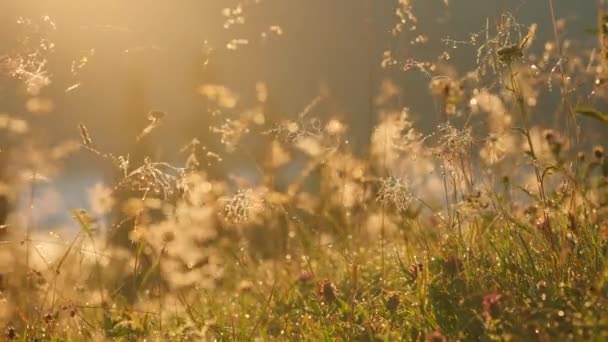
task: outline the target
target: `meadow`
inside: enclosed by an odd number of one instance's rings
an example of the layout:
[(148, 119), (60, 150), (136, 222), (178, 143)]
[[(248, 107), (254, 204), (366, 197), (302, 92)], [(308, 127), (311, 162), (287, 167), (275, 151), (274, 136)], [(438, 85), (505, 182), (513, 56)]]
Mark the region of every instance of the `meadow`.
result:
[[(604, 1), (598, 1), (595, 17), (585, 18), (589, 28), (572, 39), (568, 20), (555, 14), (563, 2), (546, 0), (543, 23), (519, 21), (517, 9), (486, 18), (474, 18), (480, 30), (461, 37), (427, 35), (417, 11), (423, 0), (392, 1), (390, 29), (384, 32), (394, 43), (371, 61), (384, 73), (370, 76), (367, 117), (357, 118), (337, 112), (331, 87), (321, 83), (315, 95), (295, 113), (284, 113), (273, 106), (273, 88), (264, 80), (238, 86), (206, 81), (190, 89), (203, 102), (204, 122), (199, 134), (171, 132), (171, 111), (136, 107), (129, 123), (104, 131), (94, 129), (85, 115), (68, 122), (69, 129), (51, 132), (54, 110), (63, 100), (49, 96), (49, 89), (60, 88), (57, 96), (78, 96), (89, 84), (77, 80), (102, 52), (86, 51), (67, 68), (69, 76), (58, 80), (53, 33), (62, 25), (51, 16), (14, 18), (20, 34), (0, 55), (0, 138), (0, 327), (4, 341), (608, 341), (608, 113), (608, 15)], [(290, 39), (289, 29), (267, 22), (254, 41), (235, 35), (219, 47), (202, 43), (202, 70), (215, 63), (218, 50), (238, 53), (252, 45)], [(226, 31), (246, 25), (258, 4), (273, 1), (242, 1), (217, 13)], [(408, 106), (400, 79), (390, 73), (412, 75), (433, 107), (423, 114)], [(103, 180), (77, 190), (57, 190), (57, 178), (78, 168), (80, 173), (102, 170)], [(57, 203), (73, 191), (87, 198), (67, 208)], [(454, 64), (466, 50), (471, 69)], [(458, 1), (437, 1), (448, 14)], [(181, 138), (180, 146), (171, 151), (168, 136)], [(437, 54), (425, 47), (432, 42), (444, 48)], [(7, 98), (20, 100), (21, 108), (7, 106)], [(115, 146), (113, 139), (129, 140), (129, 145)], [(362, 123), (371, 123), (361, 139)]]

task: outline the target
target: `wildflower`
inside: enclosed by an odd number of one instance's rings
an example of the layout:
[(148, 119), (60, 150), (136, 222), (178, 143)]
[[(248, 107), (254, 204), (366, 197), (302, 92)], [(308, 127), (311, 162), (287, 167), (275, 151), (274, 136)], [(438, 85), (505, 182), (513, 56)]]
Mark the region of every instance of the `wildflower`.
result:
[(386, 300), (385, 305), (386, 308), (389, 312), (394, 313), (397, 309), (400, 304), (400, 298), (399, 294), (395, 292), (389, 295)]
[(483, 315), (489, 320), (498, 316), (499, 312), (499, 305), (502, 295), (497, 293), (491, 293), (483, 296), (482, 303), (483, 311)]
[(320, 296), (326, 304), (335, 302), (337, 298), (337, 289), (334, 283), (328, 279), (325, 279), (320, 283), (318, 292)]
[(298, 278), (297, 278), (300, 283), (307, 283), (313, 279), (314, 278), (314, 274), (312, 272), (308, 271), (304, 271), (299, 274)]

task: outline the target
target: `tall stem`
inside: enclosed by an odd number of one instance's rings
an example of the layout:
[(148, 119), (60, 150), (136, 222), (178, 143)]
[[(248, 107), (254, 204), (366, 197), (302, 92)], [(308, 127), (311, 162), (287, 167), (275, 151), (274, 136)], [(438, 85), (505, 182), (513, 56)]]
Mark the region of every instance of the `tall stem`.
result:
[(538, 159), (531, 136), (529, 114), (525, 102), (523, 93), (516, 80), (514, 71), (513, 71), (511, 63), (508, 63), (508, 70), (510, 75), (511, 89), (521, 113), (523, 126), (522, 131), (526, 139), (532, 160), (536, 178), (539, 193), (543, 206), (543, 217), (545, 226), (551, 228), (548, 212), (547, 213), (548, 208), (546, 195), (544, 189), (544, 182), (542, 174), (543, 174), (538, 163)]
[(558, 55), (558, 65), (560, 76), (560, 85), (562, 101), (564, 110), (568, 113), (568, 120), (567, 120), (569, 132), (572, 140), (577, 144), (579, 140), (579, 134), (576, 119), (576, 115), (572, 107), (568, 98), (568, 93), (566, 76), (563, 69), (563, 62), (564, 60), (562, 48), (558, 33), (555, 11), (554, 0), (548, 0), (553, 30), (554, 40)]

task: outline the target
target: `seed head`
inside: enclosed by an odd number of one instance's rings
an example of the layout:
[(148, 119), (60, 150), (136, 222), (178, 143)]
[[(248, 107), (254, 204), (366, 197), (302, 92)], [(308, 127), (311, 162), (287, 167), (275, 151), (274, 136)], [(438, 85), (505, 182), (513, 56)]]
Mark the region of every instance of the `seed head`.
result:
[(337, 289), (334, 283), (328, 279), (325, 279), (320, 283), (318, 292), (324, 303), (332, 303), (336, 301), (337, 297)]
[(382, 179), (376, 200), (382, 204), (393, 206), (395, 208), (400, 212), (404, 212), (408, 209), (413, 198), (413, 196), (410, 191), (408, 182), (404, 179), (391, 176)]
[(400, 304), (400, 297), (398, 293), (391, 293), (387, 298), (385, 304), (386, 309), (390, 312), (393, 313), (395, 312)]
[(86, 127), (84, 124), (81, 123), (78, 125), (79, 127), (81, 138), (83, 145), (87, 146), (91, 146), (92, 144), (92, 140)]
[(581, 151), (582, 152), (578, 152), (577, 157), (577, 158), (580, 162), (584, 162), (585, 160), (585, 153)]
[(175, 233), (172, 231), (167, 231), (162, 234), (162, 238), (163, 242), (167, 243), (172, 242), (175, 238)]
[(555, 134), (553, 130), (548, 129), (543, 132), (543, 134), (546, 141), (547, 139), (547, 142), (551, 143), (553, 142), (555, 138)]
[(602, 159), (604, 155), (604, 149), (603, 147), (598, 145), (599, 146), (594, 147), (593, 152), (594, 156), (598, 159)]
[(8, 341), (11, 341), (17, 338), (17, 336), (16, 329), (12, 326), (8, 326), (6, 330), (6, 336)]

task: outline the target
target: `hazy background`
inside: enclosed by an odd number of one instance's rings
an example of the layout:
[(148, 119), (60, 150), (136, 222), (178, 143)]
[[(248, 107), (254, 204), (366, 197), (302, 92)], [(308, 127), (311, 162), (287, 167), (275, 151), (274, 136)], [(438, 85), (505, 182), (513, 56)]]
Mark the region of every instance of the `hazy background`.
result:
[[(254, 85), (259, 80), (267, 83), (274, 112), (294, 116), (317, 95), (322, 82), (332, 93), (331, 110), (346, 120), (350, 127), (351, 141), (356, 148), (364, 148), (371, 125), (376, 120), (369, 104), (383, 78), (390, 77), (404, 90), (404, 104), (412, 109), (419, 124), (427, 129), (435, 124), (434, 106), (428, 91), (428, 80), (420, 73), (381, 70), (382, 51), (398, 43), (388, 32), (396, 20), (394, 13), (397, 0), (264, 0), (259, 4), (245, 8), (246, 24), (225, 30), (221, 9), (234, 6), (237, 2), (225, 0), (181, 0), (177, 1), (103, 0), (3, 0), (0, 4), (0, 55), (11, 51), (19, 34), (18, 17), (38, 18), (47, 14), (58, 28), (48, 36), (55, 44), (55, 52), (49, 56), (53, 83), (40, 94), (54, 100), (54, 111), (37, 118), (37, 122), (48, 130), (48, 141), (70, 137), (78, 139), (77, 123), (85, 122), (98, 144), (108, 150), (120, 153), (131, 150), (136, 135), (145, 126), (147, 110), (162, 110), (168, 113), (164, 126), (156, 133), (162, 135), (160, 157), (173, 158), (179, 148), (195, 137), (205, 141), (210, 139), (208, 115), (196, 87), (205, 82), (224, 83), (242, 95), (244, 104), (255, 97)], [(486, 17), (493, 26), (503, 11), (512, 11), (522, 24), (539, 23), (538, 42), (544, 42), (551, 36), (548, 0), (450, 0), (448, 7), (443, 0), (413, 0), (414, 10), (419, 19), (418, 32), (430, 37), (429, 44), (408, 47), (407, 55), (424, 60), (433, 60), (447, 49), (453, 57), (450, 63), (465, 72), (475, 66), (474, 49), (463, 47), (451, 50), (441, 39), (467, 40), (470, 32), (479, 32), (485, 27)], [(555, 0), (557, 16), (567, 18), (567, 35), (594, 39), (584, 31), (596, 26), (595, 0)], [(15, 94), (15, 81), (2, 76), (0, 80), (0, 111), (20, 116), (26, 111), (24, 105), (28, 97), (22, 90)], [(100, 166), (80, 157), (70, 160), (77, 167), (67, 169), (89, 175)], [(77, 76), (70, 74), (71, 62), (88, 55), (93, 48), (95, 53)], [(232, 52), (224, 47), (233, 38), (247, 38), (251, 43)], [(265, 40), (259, 35), (273, 25), (281, 26), (283, 35), (270, 34)], [(207, 66), (204, 50), (209, 46), (215, 49)], [(69, 183), (77, 189), (77, 177), (73, 174)], [(66, 93), (66, 88), (79, 83), (78, 88)]]

